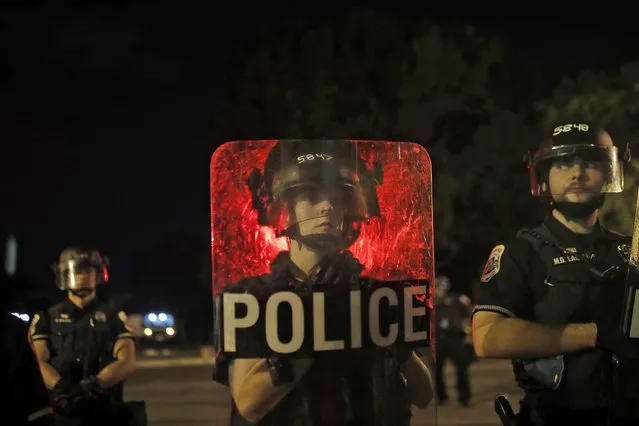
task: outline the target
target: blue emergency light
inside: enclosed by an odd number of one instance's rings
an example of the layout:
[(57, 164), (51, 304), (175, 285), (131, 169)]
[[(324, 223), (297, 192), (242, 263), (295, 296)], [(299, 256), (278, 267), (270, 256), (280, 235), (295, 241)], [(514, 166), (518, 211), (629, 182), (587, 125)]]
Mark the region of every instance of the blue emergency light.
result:
[(144, 320), (144, 326), (147, 327), (169, 327), (174, 326), (175, 322), (173, 315), (162, 312), (160, 313), (151, 313), (147, 314)]

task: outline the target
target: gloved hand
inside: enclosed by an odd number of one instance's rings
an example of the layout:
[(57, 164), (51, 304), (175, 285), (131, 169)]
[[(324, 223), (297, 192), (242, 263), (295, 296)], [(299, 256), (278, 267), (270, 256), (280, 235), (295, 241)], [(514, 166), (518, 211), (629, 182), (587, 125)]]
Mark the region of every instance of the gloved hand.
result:
[(54, 404), (54, 409), (59, 413), (64, 416), (72, 417), (76, 412), (76, 404), (83, 392), (79, 385), (65, 378), (61, 378), (56, 384), (53, 389), (52, 392)]
[(309, 274), (311, 283), (316, 286), (336, 286), (341, 289), (349, 290), (358, 288), (358, 281), (361, 273), (365, 268), (358, 260), (353, 257), (352, 253), (348, 251), (340, 253), (334, 253), (325, 255)]
[(620, 357), (639, 361), (639, 339), (632, 339), (626, 336), (620, 328), (605, 322), (597, 322), (597, 332), (596, 343), (597, 347), (607, 350)]
[(82, 379), (80, 383), (80, 388), (81, 388), (85, 398), (91, 400), (98, 400), (103, 396), (105, 392), (105, 388), (101, 384), (98, 379), (94, 376), (89, 376), (89, 377)]
[(350, 321), (350, 290), (359, 288), (359, 279), (364, 266), (353, 257), (352, 253), (346, 251), (342, 253), (334, 253), (324, 256), (321, 260), (313, 269), (309, 275), (309, 280), (313, 289), (323, 291), (325, 296), (325, 315), (326, 336), (327, 340), (343, 339), (345, 332), (349, 327)]

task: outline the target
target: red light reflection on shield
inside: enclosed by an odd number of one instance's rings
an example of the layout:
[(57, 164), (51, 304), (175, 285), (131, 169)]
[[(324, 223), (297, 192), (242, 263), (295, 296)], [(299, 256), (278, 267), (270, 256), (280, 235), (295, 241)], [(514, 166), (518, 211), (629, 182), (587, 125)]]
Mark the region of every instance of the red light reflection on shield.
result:
[[(380, 161), (383, 167), (383, 184), (377, 187), (379, 201), (382, 217), (372, 218), (369, 223), (363, 224), (360, 236), (350, 249), (353, 253), (366, 267), (364, 274), (380, 280), (432, 279), (434, 266), (431, 173), (430, 160), (424, 149), (413, 143), (369, 141), (352, 141), (358, 144), (360, 155), (371, 166), (374, 161)], [(230, 142), (223, 145), (214, 153), (211, 163), (211, 235), (213, 266), (213, 291), (216, 296), (223, 287), (246, 277), (270, 273), (270, 263), (278, 252), (288, 250), (290, 244), (286, 238), (277, 238), (273, 230), (257, 224), (257, 212), (251, 207), (251, 197), (246, 182), (253, 168), (263, 168), (269, 150), (276, 144), (276, 140)], [(432, 309), (432, 296), (428, 302)]]

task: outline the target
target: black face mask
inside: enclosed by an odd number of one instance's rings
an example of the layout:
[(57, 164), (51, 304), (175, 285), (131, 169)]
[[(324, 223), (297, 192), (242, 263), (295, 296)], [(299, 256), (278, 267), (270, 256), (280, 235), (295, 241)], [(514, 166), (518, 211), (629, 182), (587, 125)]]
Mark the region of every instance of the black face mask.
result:
[(602, 194), (598, 197), (593, 198), (585, 203), (579, 203), (564, 201), (555, 201), (554, 198), (551, 202), (551, 207), (555, 208), (568, 218), (581, 219), (585, 218), (591, 215), (592, 213), (603, 205), (605, 200), (605, 195)]

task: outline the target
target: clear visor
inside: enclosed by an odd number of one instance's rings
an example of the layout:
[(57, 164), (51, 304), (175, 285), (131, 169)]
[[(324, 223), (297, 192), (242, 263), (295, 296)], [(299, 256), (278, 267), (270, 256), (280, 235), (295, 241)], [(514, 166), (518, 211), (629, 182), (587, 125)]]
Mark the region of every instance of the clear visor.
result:
[(617, 147), (613, 146), (602, 147), (593, 145), (569, 145), (554, 147), (550, 149), (542, 150), (535, 155), (532, 163), (529, 167), (532, 196), (551, 196), (550, 189), (548, 182), (548, 178), (551, 168), (558, 168), (562, 170), (570, 170), (578, 166), (585, 170), (599, 170), (603, 175), (603, 184), (599, 193), (618, 193), (623, 191), (623, 168), (619, 158)]
[(98, 282), (98, 272), (96, 267), (87, 260), (76, 260), (72, 259), (56, 265), (56, 279), (57, 287), (62, 290), (94, 289)]
[(285, 189), (274, 197), (274, 201), (269, 207), (268, 211), (270, 222), (275, 225), (279, 234), (296, 225), (304, 225), (327, 228), (322, 231), (333, 231), (337, 234), (343, 232), (346, 226), (352, 222), (366, 220), (370, 217), (367, 209), (363, 190), (360, 185), (344, 182), (342, 184), (325, 187), (318, 182), (295, 185)]

